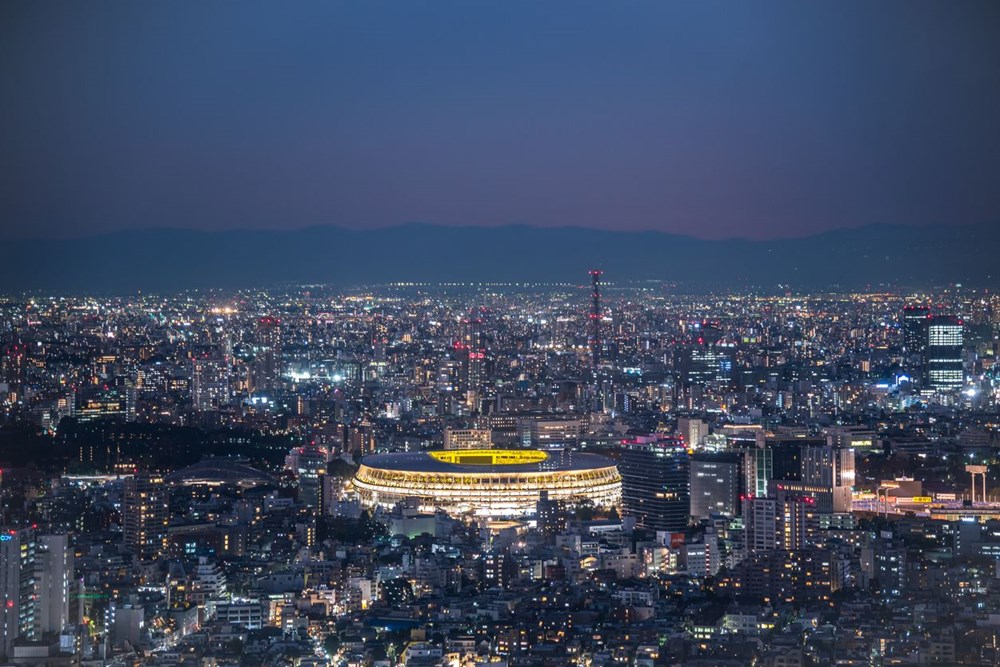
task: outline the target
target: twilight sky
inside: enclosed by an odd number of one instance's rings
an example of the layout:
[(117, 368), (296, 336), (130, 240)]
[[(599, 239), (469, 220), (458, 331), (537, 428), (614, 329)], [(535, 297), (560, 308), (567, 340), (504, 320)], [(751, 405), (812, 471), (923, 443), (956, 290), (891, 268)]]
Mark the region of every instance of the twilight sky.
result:
[(0, 4), (0, 237), (64, 237), (120, 229), (165, 226), (204, 229), (293, 228), (323, 223), (362, 228), (416, 221), (454, 225), (530, 224), (661, 230), (707, 237), (779, 238), (871, 223), (960, 224), (1000, 219), (1000, 3), (990, 0), (878, 0), (755, 2), (437, 0), (277, 2), (181, 0), (177, 2), (7, 0)]

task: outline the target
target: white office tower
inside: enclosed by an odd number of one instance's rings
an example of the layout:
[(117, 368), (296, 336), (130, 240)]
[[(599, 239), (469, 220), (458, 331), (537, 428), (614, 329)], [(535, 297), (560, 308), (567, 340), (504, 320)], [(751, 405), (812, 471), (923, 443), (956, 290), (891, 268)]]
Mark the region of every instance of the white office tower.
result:
[(67, 535), (45, 535), (38, 538), (36, 554), (36, 614), (35, 627), (38, 634), (61, 632), (66, 626), (75, 623), (69, 617), (71, 588), (73, 580), (74, 558)]
[(33, 528), (2, 528), (0, 532), (0, 662), (12, 658), (13, 643), (17, 639), (39, 640), (46, 634), (59, 632), (75, 620), (69, 618), (71, 584), (73, 579), (73, 555), (66, 535), (48, 535), (38, 536)]
[(0, 659), (6, 660), (11, 657), (14, 640), (20, 637), (34, 637), (34, 595), (33, 574), (35, 551), (35, 538), (34, 531), (30, 529), (12, 529), (4, 528), (0, 533)]

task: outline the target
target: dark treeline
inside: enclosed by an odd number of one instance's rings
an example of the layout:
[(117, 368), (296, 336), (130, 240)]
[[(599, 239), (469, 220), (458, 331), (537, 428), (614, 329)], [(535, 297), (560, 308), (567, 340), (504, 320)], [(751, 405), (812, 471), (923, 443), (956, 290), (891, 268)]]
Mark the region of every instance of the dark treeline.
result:
[(109, 420), (81, 422), (71, 417), (61, 421), (54, 435), (45, 434), (30, 424), (18, 423), (0, 427), (0, 466), (7, 468), (33, 467), (46, 472), (109, 472), (119, 465), (131, 464), (141, 469), (156, 470), (177, 469), (211, 456), (243, 457), (252, 465), (270, 467), (280, 464), (294, 442), (291, 436), (266, 434), (255, 430), (231, 428), (208, 430), (193, 427), (162, 424), (125, 423)]

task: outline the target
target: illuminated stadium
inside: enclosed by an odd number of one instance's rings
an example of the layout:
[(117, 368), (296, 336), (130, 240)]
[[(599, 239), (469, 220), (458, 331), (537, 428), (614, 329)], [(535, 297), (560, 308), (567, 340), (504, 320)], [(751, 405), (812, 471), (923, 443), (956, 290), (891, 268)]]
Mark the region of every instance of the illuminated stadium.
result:
[(550, 499), (561, 500), (574, 504), (589, 499), (595, 506), (607, 508), (620, 503), (621, 478), (614, 462), (600, 455), (571, 452), (548, 453), (536, 450), (444, 450), (440, 451), (383, 454), (364, 457), (353, 481), (354, 487), (364, 505), (391, 507), (403, 499), (416, 498), (424, 510), (441, 509), (453, 514), (473, 513), (488, 516), (515, 516), (533, 513), (541, 491), (547, 491)]

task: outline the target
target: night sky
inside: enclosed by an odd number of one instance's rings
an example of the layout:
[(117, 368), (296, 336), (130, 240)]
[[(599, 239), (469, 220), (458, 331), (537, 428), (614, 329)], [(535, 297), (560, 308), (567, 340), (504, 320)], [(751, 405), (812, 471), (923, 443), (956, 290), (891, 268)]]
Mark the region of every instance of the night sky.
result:
[(614, 229), (653, 229), (707, 237), (775, 238), (874, 223), (959, 224), (1000, 220), (1000, 3), (969, 1), (748, 2), (414, 1), (175, 2), (6, 0), (0, 4), (0, 237), (66, 237), (120, 229), (169, 226), (200, 229), (295, 228), (323, 223), (366, 229), (416, 221), (453, 225), (577, 225)]

